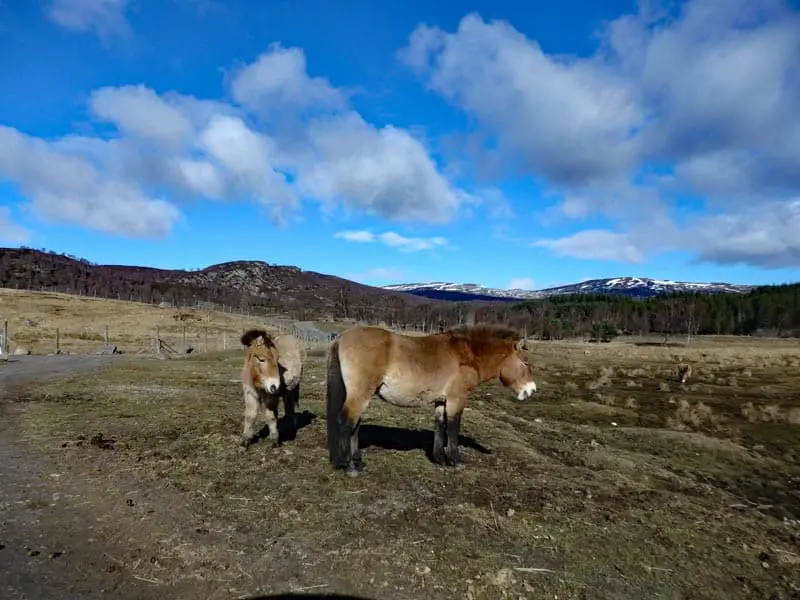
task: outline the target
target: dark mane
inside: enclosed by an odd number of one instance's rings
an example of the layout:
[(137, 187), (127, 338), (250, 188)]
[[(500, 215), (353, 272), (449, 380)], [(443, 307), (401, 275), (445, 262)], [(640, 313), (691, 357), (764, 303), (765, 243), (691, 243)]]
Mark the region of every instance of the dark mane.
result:
[(250, 346), (258, 337), (263, 337), (264, 341), (267, 346), (274, 346), (274, 342), (271, 336), (264, 329), (250, 329), (241, 336), (240, 341), (244, 346)]
[(522, 339), (523, 335), (519, 332), (507, 326), (488, 324), (479, 324), (474, 326), (464, 325), (459, 325), (444, 331), (443, 334), (455, 337), (465, 337), (472, 342), (485, 342), (494, 340), (511, 341), (516, 341)]

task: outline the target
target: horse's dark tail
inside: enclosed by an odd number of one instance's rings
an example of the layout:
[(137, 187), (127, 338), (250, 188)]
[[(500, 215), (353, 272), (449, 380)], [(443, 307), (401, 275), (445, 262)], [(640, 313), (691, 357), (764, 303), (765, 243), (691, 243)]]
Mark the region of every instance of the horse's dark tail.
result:
[(330, 461), (334, 467), (339, 467), (347, 462), (346, 452), (349, 447), (346, 428), (342, 428), (342, 412), (347, 396), (347, 392), (341, 369), (339, 350), (339, 340), (335, 339), (331, 344), (329, 349), (327, 369), (326, 401), (327, 413), (327, 439)]

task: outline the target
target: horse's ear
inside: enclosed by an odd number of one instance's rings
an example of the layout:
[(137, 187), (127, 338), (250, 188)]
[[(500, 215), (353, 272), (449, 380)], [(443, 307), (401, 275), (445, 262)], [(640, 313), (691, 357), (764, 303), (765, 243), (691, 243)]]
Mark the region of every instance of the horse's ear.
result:
[(265, 340), (263, 336), (264, 335), (260, 335), (254, 339), (252, 343), (253, 346), (260, 346), (265, 345)]
[(516, 352), (523, 351), (530, 351), (531, 347), (530, 346), (525, 338), (521, 338), (515, 343), (514, 347)]

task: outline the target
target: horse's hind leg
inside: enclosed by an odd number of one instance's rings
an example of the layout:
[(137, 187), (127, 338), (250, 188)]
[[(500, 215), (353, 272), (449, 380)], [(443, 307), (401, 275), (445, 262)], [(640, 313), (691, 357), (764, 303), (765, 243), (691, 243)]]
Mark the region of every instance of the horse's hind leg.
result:
[(445, 406), (446, 434), (445, 461), (448, 466), (458, 466), (460, 462), (459, 444), (459, 440), (461, 420), (466, 402), (460, 398), (448, 398)]
[(340, 439), (343, 443), (342, 454), (342, 466), (348, 476), (355, 477), (364, 467), (358, 439), (361, 422), (361, 416), (369, 403), (370, 395), (366, 394), (355, 396), (349, 394), (339, 417)]
[(298, 383), (294, 388), (286, 390), (283, 396), (284, 410), (285, 419), (288, 423), (291, 430), (294, 434), (297, 426), (296, 412), (299, 404), (299, 390), (300, 384)]

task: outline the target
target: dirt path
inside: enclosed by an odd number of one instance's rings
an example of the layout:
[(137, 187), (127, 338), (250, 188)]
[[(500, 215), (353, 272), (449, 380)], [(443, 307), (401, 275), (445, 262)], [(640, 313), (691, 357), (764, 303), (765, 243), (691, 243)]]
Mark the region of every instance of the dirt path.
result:
[(114, 597), (126, 600), (152, 597), (152, 589), (147, 590), (147, 584), (130, 578), (114, 568), (112, 559), (121, 549), (115, 545), (99, 541), (94, 516), (77, 504), (75, 498), (59, 480), (64, 476), (43, 458), (32, 456), (24, 443), (19, 439), (15, 422), (21, 407), (13, 403), (16, 386), (28, 381), (45, 377), (57, 383), (56, 378), (111, 363), (116, 357), (104, 356), (27, 356), (12, 358), (7, 364), (0, 364), (0, 596), (9, 600), (79, 598), (87, 599)]

